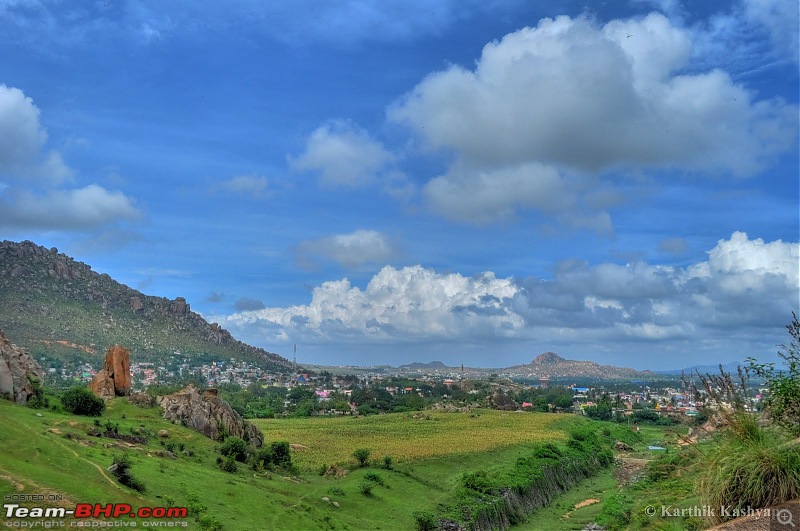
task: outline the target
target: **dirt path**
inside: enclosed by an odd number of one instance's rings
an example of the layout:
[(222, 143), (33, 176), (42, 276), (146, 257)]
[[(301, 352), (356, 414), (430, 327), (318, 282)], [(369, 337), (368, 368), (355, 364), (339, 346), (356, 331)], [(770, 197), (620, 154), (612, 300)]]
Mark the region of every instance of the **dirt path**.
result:
[(619, 464), (615, 472), (615, 477), (620, 485), (621, 486), (634, 482), (643, 472), (644, 467), (652, 460), (639, 458), (632, 458), (617, 456), (616, 459)]
[[(77, 458), (93, 466), (107, 482), (119, 490), (126, 493), (128, 492), (109, 476), (104, 469), (95, 463), (83, 457), (73, 449), (64, 444), (56, 437), (51, 437), (52, 433), (48, 432), (43, 435), (53, 442), (74, 455)], [(23, 424), (25, 428), (34, 433), (37, 431), (28, 426)], [(60, 423), (57, 422), (56, 425)]]

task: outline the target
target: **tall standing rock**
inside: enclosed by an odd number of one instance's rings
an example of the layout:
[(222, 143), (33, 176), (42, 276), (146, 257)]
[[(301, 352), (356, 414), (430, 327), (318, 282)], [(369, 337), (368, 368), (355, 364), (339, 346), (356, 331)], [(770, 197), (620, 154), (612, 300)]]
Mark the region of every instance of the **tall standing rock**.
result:
[(34, 383), (41, 383), (43, 376), (43, 371), (36, 361), (25, 350), (15, 346), (6, 337), (0, 329), (0, 395), (6, 395), (19, 404), (25, 404), (35, 394)]
[(95, 376), (89, 386), (90, 390), (96, 395), (101, 398), (111, 398), (115, 396), (125, 396), (130, 394), (131, 388), (130, 361), (130, 354), (129, 350), (119, 345), (115, 345), (107, 349), (103, 367)]

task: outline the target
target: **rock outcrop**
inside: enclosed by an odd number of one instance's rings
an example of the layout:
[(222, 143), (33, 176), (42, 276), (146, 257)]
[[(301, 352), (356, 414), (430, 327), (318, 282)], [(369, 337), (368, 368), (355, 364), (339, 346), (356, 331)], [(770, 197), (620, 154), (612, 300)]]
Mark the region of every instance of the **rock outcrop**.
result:
[(553, 352), (548, 351), (541, 354), (534, 359), (531, 363), (533, 365), (550, 365), (560, 363), (566, 361), (557, 354)]
[(11, 343), (0, 329), (0, 395), (7, 396), (20, 404), (26, 404), (35, 393), (34, 385), (42, 381), (43, 371), (36, 361), (24, 350)]
[(89, 385), (89, 389), (96, 395), (101, 398), (112, 398), (115, 396), (125, 396), (130, 394), (131, 388), (130, 357), (130, 352), (125, 348), (115, 344), (106, 351), (103, 368), (95, 376)]
[(182, 424), (214, 440), (219, 440), (225, 436), (234, 436), (242, 438), (254, 447), (260, 447), (263, 442), (263, 437), (257, 428), (243, 419), (228, 403), (217, 395), (216, 389), (208, 389), (202, 393), (193, 385), (189, 385), (175, 394), (158, 397), (157, 401), (164, 411), (163, 418), (177, 424)]

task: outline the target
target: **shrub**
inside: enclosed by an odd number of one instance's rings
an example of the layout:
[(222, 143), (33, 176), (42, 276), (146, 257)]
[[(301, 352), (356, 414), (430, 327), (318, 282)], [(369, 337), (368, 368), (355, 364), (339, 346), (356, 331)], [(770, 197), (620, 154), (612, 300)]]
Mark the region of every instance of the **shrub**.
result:
[(358, 461), (360, 466), (363, 467), (367, 465), (371, 452), (371, 450), (364, 448), (359, 448), (354, 451), (352, 455)]
[(237, 461), (244, 462), (247, 460), (248, 452), (247, 444), (242, 438), (231, 436), (225, 439), (221, 446), (219, 451), (223, 456), (230, 457)]
[(374, 472), (370, 472), (364, 475), (364, 479), (374, 484), (382, 486), (386, 486), (386, 484), (382, 477), (378, 474)]
[(596, 518), (597, 523), (606, 527), (613, 529), (622, 529), (627, 527), (631, 520), (631, 512), (630, 501), (619, 491), (608, 496), (603, 504), (600, 514)]
[(476, 491), (481, 493), (488, 494), (496, 490), (492, 484), (485, 470), (480, 470), (469, 473), (465, 473), (462, 477), (462, 483), (465, 488)]
[[(723, 441), (719, 447), (713, 449), (709, 457), (705, 471), (698, 484), (698, 490), (704, 503), (714, 507), (730, 507), (732, 512), (737, 509), (742, 512), (752, 509), (765, 507), (800, 497), (800, 444), (784, 444), (767, 434), (763, 434), (761, 440), (753, 441), (731, 437)], [(716, 514), (717, 521), (723, 521), (724, 515)]]
[(141, 493), (145, 493), (146, 489), (143, 483), (133, 477), (130, 472), (131, 463), (129, 459), (126, 455), (121, 455), (113, 458), (113, 462), (110, 471), (120, 483), (133, 489)]
[(86, 387), (81, 386), (77, 386), (69, 389), (62, 395), (61, 400), (64, 409), (74, 414), (89, 416), (100, 416), (105, 408), (105, 402), (96, 396)]
[(39, 379), (33, 376), (29, 375), (27, 380), (30, 382), (33, 392), (32, 396), (28, 400), (26, 406), (36, 409), (48, 408), (50, 404), (48, 399), (44, 394), (44, 390)]
[[(263, 470), (280, 468), (287, 470), (292, 469), (292, 464), (289, 443), (284, 441), (273, 441), (268, 448), (263, 447), (252, 455), (250, 461), (250, 465), (253, 470)], [(320, 475), (324, 475), (325, 471), (327, 470), (327, 466), (323, 465), (320, 468)]]
[(545, 443), (536, 447), (532, 455), (536, 458), (550, 459), (557, 460), (561, 458), (562, 454), (561, 450), (553, 443)]
[(372, 496), (373, 483), (372, 483), (368, 481), (363, 481), (358, 485), (359, 490), (363, 495), (368, 496)]
[(218, 463), (220, 467), (223, 471), (230, 472), (232, 473), (237, 471), (236, 461), (231, 455), (225, 458), (221, 458)]
[(422, 511), (415, 511), (411, 514), (415, 518), (416, 528), (419, 531), (433, 531), (438, 529), (438, 525), (436, 517), (432, 514), (428, 512)]
[(393, 463), (393, 459), (390, 455), (386, 455), (383, 457), (382, 464), (382, 468), (386, 469), (387, 470), (391, 470), (392, 468)]

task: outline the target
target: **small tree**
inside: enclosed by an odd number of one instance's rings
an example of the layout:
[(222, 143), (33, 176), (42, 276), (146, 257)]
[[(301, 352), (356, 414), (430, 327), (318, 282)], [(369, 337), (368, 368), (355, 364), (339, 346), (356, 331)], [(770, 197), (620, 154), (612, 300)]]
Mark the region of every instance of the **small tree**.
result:
[(105, 408), (105, 402), (96, 396), (86, 387), (81, 386), (77, 386), (69, 389), (62, 395), (61, 400), (64, 409), (74, 414), (90, 416), (100, 416)]
[(360, 466), (363, 467), (367, 465), (371, 452), (371, 450), (364, 448), (359, 448), (354, 451), (352, 455), (358, 461)]

